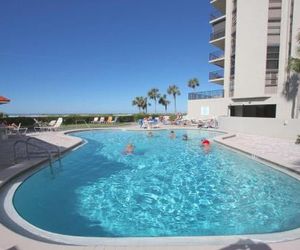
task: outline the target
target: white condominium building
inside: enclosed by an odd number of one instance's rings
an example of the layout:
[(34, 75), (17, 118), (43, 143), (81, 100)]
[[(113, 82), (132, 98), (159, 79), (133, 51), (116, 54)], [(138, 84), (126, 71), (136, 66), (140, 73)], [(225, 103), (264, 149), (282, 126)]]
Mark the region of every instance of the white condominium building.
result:
[(190, 93), (188, 103), (188, 115), (194, 118), (204, 118), (210, 116), (245, 117), (259, 117), (283, 119), (300, 118), (300, 93), (299, 76), (287, 69), (289, 57), (297, 57), (297, 49), (298, 43), (297, 36), (300, 31), (300, 0), (211, 0), (212, 11), (210, 23), (212, 27), (210, 42), (213, 49), (209, 56), (209, 61), (217, 69), (209, 74), (210, 83), (221, 84), (224, 90)]

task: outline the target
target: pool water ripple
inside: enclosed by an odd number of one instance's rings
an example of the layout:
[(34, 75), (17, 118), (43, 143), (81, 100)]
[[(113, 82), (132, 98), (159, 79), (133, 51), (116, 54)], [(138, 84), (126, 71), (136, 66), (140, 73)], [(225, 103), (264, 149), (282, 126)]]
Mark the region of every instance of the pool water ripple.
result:
[[(210, 132), (177, 130), (177, 139), (168, 138), (168, 131), (156, 131), (151, 139), (145, 132), (113, 131), (99, 132), (82, 132), (74, 134), (86, 140), (87, 144), (63, 158), (63, 169), (55, 168), (55, 178), (51, 178), (48, 168), (44, 168), (26, 180), (18, 189), (14, 197), (14, 205), (20, 215), (31, 223), (43, 229), (58, 233), (85, 236), (109, 236), (114, 237), (137, 236), (189, 236), (247, 234), (277, 232), (296, 228), (300, 226), (300, 185), (299, 181), (280, 172), (216, 144), (212, 145), (211, 151), (207, 153), (198, 145), (202, 137), (211, 139), (218, 134)], [(122, 152), (127, 143), (133, 143), (136, 147), (134, 155), (124, 155)], [(183, 133), (189, 134), (190, 141), (181, 141)]]

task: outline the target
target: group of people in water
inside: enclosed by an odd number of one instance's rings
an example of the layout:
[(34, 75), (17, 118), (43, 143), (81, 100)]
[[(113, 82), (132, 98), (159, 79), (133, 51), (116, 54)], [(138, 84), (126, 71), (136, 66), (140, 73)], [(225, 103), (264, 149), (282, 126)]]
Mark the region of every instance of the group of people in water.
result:
[[(211, 147), (211, 143), (208, 139), (204, 138), (202, 138), (200, 142), (200, 145), (207, 154), (210, 151)], [(128, 143), (130, 144), (127, 144), (124, 150), (124, 154), (133, 154), (134, 152), (135, 147), (132, 143)], [(176, 135), (174, 131), (175, 130), (171, 130), (169, 136), (170, 139), (175, 139), (176, 137)], [(182, 140), (185, 141), (189, 140), (189, 138), (187, 134), (183, 134), (182, 136)], [(147, 135), (149, 137), (153, 137), (154, 135), (152, 131), (149, 131)]]

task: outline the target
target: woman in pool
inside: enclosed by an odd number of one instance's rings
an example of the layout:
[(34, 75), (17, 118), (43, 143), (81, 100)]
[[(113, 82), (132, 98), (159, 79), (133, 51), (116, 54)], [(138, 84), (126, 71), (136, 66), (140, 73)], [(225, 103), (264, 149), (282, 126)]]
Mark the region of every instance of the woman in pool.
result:
[(134, 145), (130, 143), (128, 144), (127, 145), (124, 151), (124, 154), (128, 155), (129, 154), (133, 154), (134, 152)]
[(172, 130), (169, 135), (170, 140), (171, 139), (175, 139), (176, 137), (176, 135), (174, 131)]

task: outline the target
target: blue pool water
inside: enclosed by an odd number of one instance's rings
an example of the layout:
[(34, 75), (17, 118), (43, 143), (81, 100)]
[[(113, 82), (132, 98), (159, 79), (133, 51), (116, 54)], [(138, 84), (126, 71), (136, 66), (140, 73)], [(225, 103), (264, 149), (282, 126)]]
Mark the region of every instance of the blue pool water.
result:
[[(89, 143), (64, 157), (62, 169), (56, 163), (53, 177), (47, 166), (27, 179), (17, 190), (13, 199), (15, 208), (22, 217), (35, 226), (52, 232), (70, 235), (122, 237), (129, 236), (190, 236), (246, 234), (277, 232), (300, 227), (300, 183), (296, 179), (216, 144), (213, 145), (210, 152), (204, 152), (199, 145), (200, 137), (212, 138), (217, 135), (210, 132), (176, 130), (177, 139), (168, 138), (169, 131), (156, 131), (153, 138), (148, 138), (145, 132), (113, 131), (92, 131), (73, 134), (84, 139)], [(136, 153), (132, 155), (125, 155), (121, 152), (129, 141), (136, 146)], [(181, 137), (185, 132), (190, 136), (190, 141), (182, 141)]]

